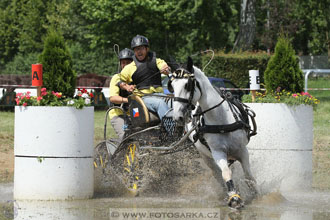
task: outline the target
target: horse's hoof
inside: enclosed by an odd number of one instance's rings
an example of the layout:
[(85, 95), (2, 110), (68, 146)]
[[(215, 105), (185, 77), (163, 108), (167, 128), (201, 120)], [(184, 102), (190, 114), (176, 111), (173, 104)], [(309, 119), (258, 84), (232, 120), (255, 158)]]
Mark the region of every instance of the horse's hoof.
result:
[(244, 207), (244, 203), (243, 201), (238, 194), (234, 194), (230, 196), (228, 200), (228, 206), (231, 208), (236, 209), (240, 209)]

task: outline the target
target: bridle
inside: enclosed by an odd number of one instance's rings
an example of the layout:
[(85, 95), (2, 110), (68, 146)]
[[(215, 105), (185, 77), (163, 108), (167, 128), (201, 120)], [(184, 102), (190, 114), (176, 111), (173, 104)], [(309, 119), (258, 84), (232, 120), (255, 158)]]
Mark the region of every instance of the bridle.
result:
[(195, 79), (194, 74), (183, 68), (178, 68), (172, 75), (168, 83), (168, 88), (170, 92), (174, 92), (173, 88), (171, 84), (174, 79), (188, 79), (188, 81), (185, 86), (185, 90), (188, 92), (190, 92), (189, 98), (188, 99), (179, 97), (174, 97), (174, 99), (172, 100), (179, 102), (186, 104), (186, 105), (188, 112), (190, 112), (195, 109), (195, 107), (192, 102), (195, 92), (195, 90), (196, 84), (201, 94), (202, 92), (201, 88), (197, 80)]

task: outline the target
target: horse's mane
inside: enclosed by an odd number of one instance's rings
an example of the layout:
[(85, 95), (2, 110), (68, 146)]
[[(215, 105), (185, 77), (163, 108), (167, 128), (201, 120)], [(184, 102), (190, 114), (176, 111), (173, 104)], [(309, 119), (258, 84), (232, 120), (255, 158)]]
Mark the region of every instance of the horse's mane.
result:
[(201, 78), (206, 77), (204, 72), (202, 72), (202, 70), (195, 66), (193, 66), (194, 68), (194, 76), (200, 79), (203, 79)]
[(194, 66), (194, 75), (197, 81), (203, 82), (205, 83), (209, 83), (212, 87), (212, 85), (209, 81), (207, 77), (204, 72), (200, 69), (198, 67)]

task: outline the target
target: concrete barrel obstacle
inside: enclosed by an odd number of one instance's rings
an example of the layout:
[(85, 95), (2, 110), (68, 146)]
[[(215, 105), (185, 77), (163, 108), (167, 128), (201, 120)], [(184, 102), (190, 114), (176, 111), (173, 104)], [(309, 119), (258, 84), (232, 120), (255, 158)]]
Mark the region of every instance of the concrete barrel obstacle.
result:
[(94, 107), (85, 107), (81, 110), (74, 107), (51, 107), (47, 106), (37, 107), (33, 106), (29, 107), (15, 106), (15, 144), (14, 148), (15, 160), (14, 185), (14, 199), (19, 200), (52, 200), (85, 199), (93, 197), (94, 186), (93, 149), (94, 127)]
[[(263, 103), (245, 103), (255, 111), (256, 115), (256, 121), (258, 128), (258, 134), (251, 139), (247, 147), (249, 152), (250, 158), (251, 169), (254, 176), (260, 189), (266, 193), (272, 191), (277, 191), (284, 192), (310, 190), (312, 186), (312, 161), (313, 139), (313, 107), (305, 105), (291, 106), (285, 104)], [(240, 169), (237, 165), (233, 169)]]

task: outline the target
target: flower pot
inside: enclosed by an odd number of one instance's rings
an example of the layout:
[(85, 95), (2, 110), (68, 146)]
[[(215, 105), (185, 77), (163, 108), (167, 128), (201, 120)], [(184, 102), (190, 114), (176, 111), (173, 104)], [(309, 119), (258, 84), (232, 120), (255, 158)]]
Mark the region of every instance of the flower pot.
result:
[(30, 107), (15, 106), (15, 144), (14, 148), (15, 160), (14, 187), (14, 199), (51, 200), (78, 199), (92, 198), (93, 194), (93, 148), (94, 126), (94, 107), (85, 107), (81, 110), (73, 107), (29, 106)]
[(278, 190), (282, 192), (289, 191), (311, 189), (312, 183), (312, 160), (313, 138), (313, 108), (307, 105), (291, 106), (285, 104), (265, 103), (245, 103), (255, 111), (256, 115), (256, 121), (258, 128), (258, 134), (252, 137), (247, 147), (249, 151), (251, 167), (252, 172), (256, 178), (258, 185), (265, 191), (274, 191)]

